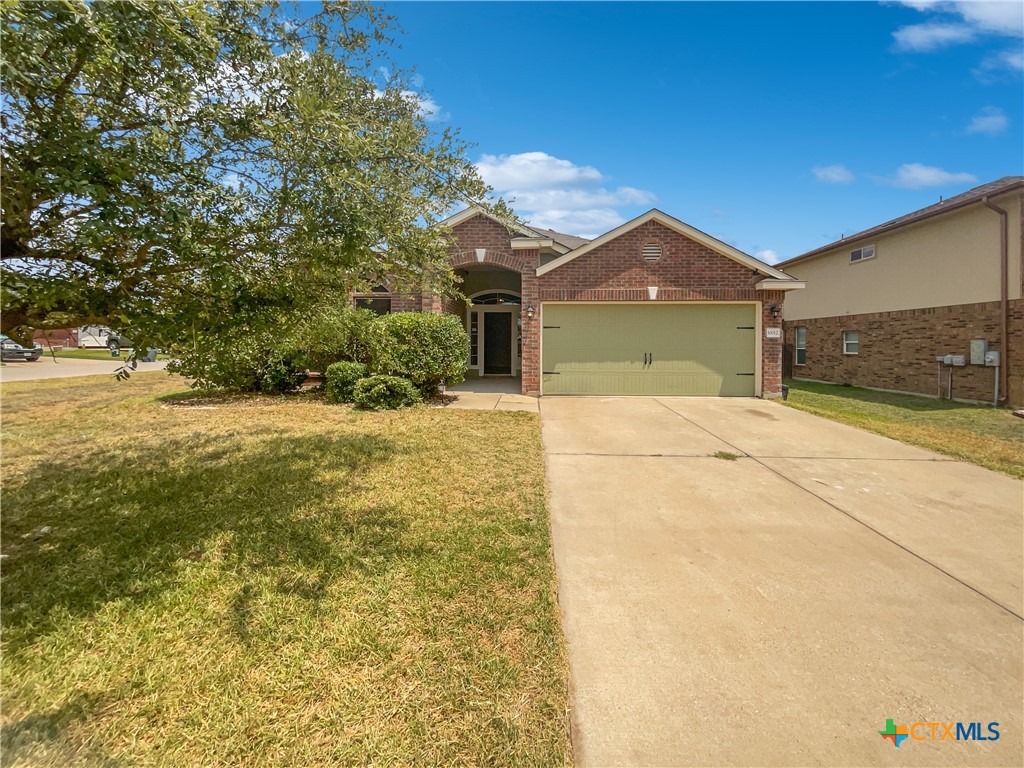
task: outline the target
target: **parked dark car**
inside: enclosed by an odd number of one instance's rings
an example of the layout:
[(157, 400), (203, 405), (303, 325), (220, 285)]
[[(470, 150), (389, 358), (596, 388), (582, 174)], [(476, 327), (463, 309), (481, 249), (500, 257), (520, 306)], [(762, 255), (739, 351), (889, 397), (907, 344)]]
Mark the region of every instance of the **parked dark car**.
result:
[(27, 348), (10, 339), (7, 335), (0, 334), (0, 358), (4, 361), (39, 361), (43, 351), (41, 345), (37, 343), (30, 348)]

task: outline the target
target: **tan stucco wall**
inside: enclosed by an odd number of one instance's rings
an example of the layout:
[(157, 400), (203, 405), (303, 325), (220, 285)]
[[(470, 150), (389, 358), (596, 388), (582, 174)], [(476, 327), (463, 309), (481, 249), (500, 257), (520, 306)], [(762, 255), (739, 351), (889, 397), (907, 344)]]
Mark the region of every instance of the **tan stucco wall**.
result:
[[(785, 306), (786, 321), (994, 301), (1000, 298), (1000, 217), (994, 212), (979, 203), (960, 210), (905, 227), (869, 240), (850, 240), (840, 248), (804, 262), (785, 267), (788, 273), (806, 282), (808, 288), (788, 294)], [(1019, 190), (993, 199), (993, 203), (1007, 210), (1009, 222), (1009, 299), (1021, 298), (1022, 198)], [(850, 250), (873, 243), (876, 247), (876, 258), (852, 264), (849, 259)]]

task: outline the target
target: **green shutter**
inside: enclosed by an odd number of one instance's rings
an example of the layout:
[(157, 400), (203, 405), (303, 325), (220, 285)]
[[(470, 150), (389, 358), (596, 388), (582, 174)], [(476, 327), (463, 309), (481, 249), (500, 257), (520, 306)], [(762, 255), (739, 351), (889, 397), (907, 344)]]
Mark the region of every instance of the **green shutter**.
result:
[(753, 396), (755, 392), (756, 349), (755, 306), (747, 304), (663, 304), (654, 302), (631, 304), (543, 304), (542, 394), (557, 394), (704, 396)]

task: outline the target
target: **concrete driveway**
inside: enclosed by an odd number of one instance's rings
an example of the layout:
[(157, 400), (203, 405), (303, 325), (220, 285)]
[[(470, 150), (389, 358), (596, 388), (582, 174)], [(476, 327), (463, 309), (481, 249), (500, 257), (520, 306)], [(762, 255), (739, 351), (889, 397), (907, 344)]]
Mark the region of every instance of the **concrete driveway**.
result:
[[(45, 355), (39, 360), (34, 362), (7, 362), (0, 369), (0, 380), (5, 382), (74, 377), (92, 375), (113, 375), (123, 363), (124, 359), (97, 360), (66, 358), (54, 359)], [(136, 372), (162, 370), (166, 368), (167, 360), (160, 360), (150, 363), (139, 362)]]
[[(541, 404), (559, 593), (572, 673), (573, 741), (579, 766), (812, 765), (1022, 765), (1024, 510), (1021, 484), (1010, 478), (769, 402), (739, 399), (543, 398)], [(999, 723), (999, 741), (906, 740), (899, 749), (879, 735), (889, 717), (907, 727), (918, 721)]]

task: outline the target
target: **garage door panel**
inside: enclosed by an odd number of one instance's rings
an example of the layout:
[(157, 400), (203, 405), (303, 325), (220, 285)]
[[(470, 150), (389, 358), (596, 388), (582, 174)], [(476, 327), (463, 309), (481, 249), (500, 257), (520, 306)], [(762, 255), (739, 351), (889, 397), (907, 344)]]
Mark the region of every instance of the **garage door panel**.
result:
[(674, 304), (604, 305), (544, 304), (543, 310), (543, 340), (542, 385), (544, 394), (692, 395), (750, 396), (754, 394), (754, 375), (755, 355), (754, 305)]

